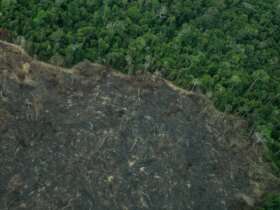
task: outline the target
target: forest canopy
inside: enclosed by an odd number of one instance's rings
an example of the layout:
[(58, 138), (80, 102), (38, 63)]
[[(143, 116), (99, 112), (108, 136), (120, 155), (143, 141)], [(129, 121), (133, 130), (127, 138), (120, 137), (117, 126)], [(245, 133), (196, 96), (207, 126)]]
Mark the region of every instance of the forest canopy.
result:
[(247, 119), (250, 123), (267, 141), (270, 151), (269, 157), (273, 162), (275, 170), (279, 173), (280, 161), (280, 33), (280, 0), (274, 0), (163, 0), (30, 0), (26, 1), (16, 0), (2, 0), (0, 12), (0, 27), (13, 32), (19, 42), (31, 53), (42, 59), (62, 65), (70, 66), (86, 59), (99, 63), (106, 64), (130, 74), (140, 71), (159, 72), (166, 78), (173, 81), (181, 87), (201, 91), (214, 101), (216, 106), (221, 110), (242, 116)]

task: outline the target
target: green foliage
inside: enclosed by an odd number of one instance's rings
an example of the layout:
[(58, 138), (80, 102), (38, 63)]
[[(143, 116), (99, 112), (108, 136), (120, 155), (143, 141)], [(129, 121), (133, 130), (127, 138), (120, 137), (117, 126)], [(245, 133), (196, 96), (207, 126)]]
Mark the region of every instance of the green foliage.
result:
[(263, 206), (260, 210), (279, 210), (280, 204), (280, 197), (279, 195), (271, 194), (267, 196), (266, 201)]
[(172, 80), (182, 87), (195, 90), (200, 89), (213, 99), (218, 108), (247, 118), (251, 124), (268, 139), (268, 146), (270, 150), (269, 159), (274, 161), (275, 168), (280, 168), (280, 35), (280, 2), (276, 0), (248, 0), (244, 1), (236, 0), (138, 0), (131, 1), (125, 0), (118, 1), (106, 0), (62, 0), (34, 1), (1, 0), (0, 13), (0, 27), (9, 29), (17, 34), (25, 37), (29, 44), (30, 52), (38, 55), (41, 59), (48, 60), (64, 57), (64, 64), (70, 66), (86, 58), (95, 62), (108, 64), (127, 73), (133, 73), (137, 70), (153, 71), (161, 71), (166, 78)]

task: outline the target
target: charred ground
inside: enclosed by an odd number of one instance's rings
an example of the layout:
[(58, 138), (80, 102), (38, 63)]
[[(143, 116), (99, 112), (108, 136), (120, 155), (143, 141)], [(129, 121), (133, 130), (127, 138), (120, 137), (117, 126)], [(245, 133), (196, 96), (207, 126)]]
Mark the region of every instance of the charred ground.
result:
[(18, 47), (4, 42), (0, 42), (0, 166), (0, 209), (93, 209), (140, 210), (144, 209), (159, 210), (185, 209), (196, 210), (229, 210), (254, 209), (262, 199), (263, 193), (279, 188), (279, 181), (269, 173), (270, 169), (262, 159), (262, 145), (257, 145), (246, 134), (246, 122), (216, 111), (205, 97), (175, 87), (166, 81), (152, 75), (142, 75), (135, 77), (122, 75), (109, 68), (87, 62), (83, 62), (69, 70), (53, 66), (34, 60)]

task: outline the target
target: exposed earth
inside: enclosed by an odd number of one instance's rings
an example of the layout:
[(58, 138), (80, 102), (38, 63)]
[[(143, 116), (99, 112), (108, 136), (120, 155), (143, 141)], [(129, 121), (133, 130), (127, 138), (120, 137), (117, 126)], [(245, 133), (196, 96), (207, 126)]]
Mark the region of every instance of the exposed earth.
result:
[(247, 123), (235, 117), (218, 112), (205, 96), (178, 88), (156, 75), (142, 74), (135, 76), (123, 75), (107, 67), (85, 61), (70, 69), (66, 69), (37, 61), (26, 54), (20, 47), (0, 41), (0, 210), (11, 210), (123, 210), (229, 210), (256, 209), (264, 194), (280, 188), (279, 181), (271, 174), (269, 164), (263, 161), (264, 146), (248, 135)]

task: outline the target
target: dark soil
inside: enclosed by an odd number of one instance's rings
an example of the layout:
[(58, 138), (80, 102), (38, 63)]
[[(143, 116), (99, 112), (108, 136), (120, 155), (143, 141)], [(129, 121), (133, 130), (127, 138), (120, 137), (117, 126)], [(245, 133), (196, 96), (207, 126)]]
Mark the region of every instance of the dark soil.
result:
[(71, 210), (227, 210), (254, 209), (264, 193), (280, 186), (279, 182), (269, 173), (270, 169), (262, 160), (262, 145), (255, 144), (254, 140), (246, 135), (246, 123), (216, 111), (205, 97), (176, 88), (167, 82), (153, 75), (140, 75), (133, 77), (121, 75), (107, 67), (84, 62), (71, 69), (64, 69), (35, 61), (18, 48), (0, 41), (0, 205), (0, 209)]

